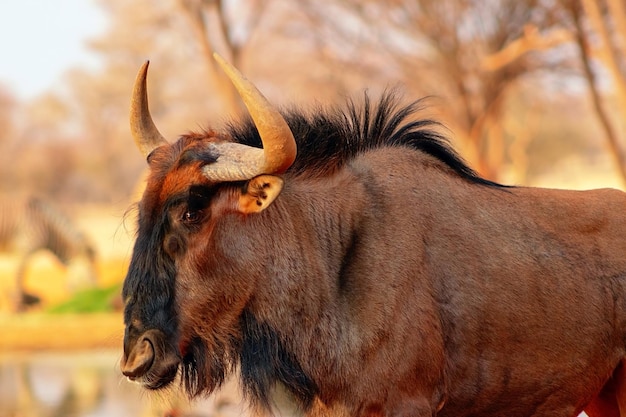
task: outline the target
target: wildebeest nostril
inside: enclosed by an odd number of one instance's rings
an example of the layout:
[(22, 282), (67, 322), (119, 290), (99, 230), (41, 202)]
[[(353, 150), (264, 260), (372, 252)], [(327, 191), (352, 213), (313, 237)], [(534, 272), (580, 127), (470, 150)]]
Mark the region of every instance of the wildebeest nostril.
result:
[(123, 374), (132, 380), (145, 375), (152, 365), (155, 356), (154, 347), (149, 338), (145, 337), (138, 341), (127, 356), (125, 355), (120, 366)]

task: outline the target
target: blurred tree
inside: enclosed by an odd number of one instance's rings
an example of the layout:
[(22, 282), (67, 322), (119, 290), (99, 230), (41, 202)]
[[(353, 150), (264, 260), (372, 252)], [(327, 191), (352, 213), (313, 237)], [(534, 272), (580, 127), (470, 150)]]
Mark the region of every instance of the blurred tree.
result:
[[(216, 69), (211, 53), (216, 50), (243, 70), (272, 101), (279, 103), (286, 96), (289, 102), (334, 101), (367, 86), (374, 96), (392, 80), (399, 80), (410, 96), (441, 96), (440, 116), (455, 132), (461, 152), (485, 176), (498, 180), (505, 158), (519, 158), (519, 168), (529, 165), (524, 148), (534, 145), (525, 123), (507, 123), (507, 117), (531, 117), (517, 113), (524, 107), (520, 97), (536, 102), (542, 97), (562, 95), (567, 76), (576, 75), (580, 64), (575, 47), (578, 26), (566, 6), (587, 0), (387, 0), (336, 0), (291, 2), (284, 0), (171, 0), (155, 3), (148, 0), (100, 0), (110, 23), (105, 33), (90, 42), (91, 48), (102, 56), (100, 70), (72, 70), (66, 75), (67, 89), (45, 99), (29, 111), (35, 123), (13, 137), (26, 138), (21, 145), (37, 138), (54, 138), (67, 147), (67, 154), (56, 159), (63, 166), (78, 169), (82, 175), (67, 175), (62, 183), (75, 188), (74, 192), (84, 198), (123, 202), (132, 192), (146, 164), (139, 157), (128, 157), (134, 151), (127, 123), (129, 98), (135, 73), (144, 59), (151, 58), (149, 85), (151, 111), (163, 135), (172, 139), (172, 134), (218, 122), (239, 110), (239, 101), (232, 93), (232, 87)], [(578, 8), (587, 43), (595, 33), (582, 6)], [(610, 21), (614, 48), (624, 48), (614, 38), (624, 23), (614, 16)], [(600, 14), (607, 25), (609, 6), (617, 11), (616, 0), (606, 0)], [(81, 146), (77, 154), (67, 144)], [(50, 150), (60, 154), (62, 146)], [(616, 62), (622, 71), (624, 62)]]
[(76, 127), (73, 123), (71, 114), (65, 102), (58, 94), (50, 92), (43, 94), (20, 106), (21, 116), (26, 121), (15, 133), (15, 139), (18, 143), (10, 154), (12, 159), (8, 162), (10, 169), (6, 177), (10, 182), (1, 191), (13, 193), (33, 193), (51, 196), (61, 199), (67, 199), (73, 197), (74, 190), (72, 185), (73, 179), (80, 175), (80, 168), (78, 164), (81, 148), (77, 135)]
[[(369, 66), (372, 73), (391, 69), (412, 89), (426, 95), (433, 95), (445, 98), (444, 118), (461, 137), (464, 153), (483, 175), (496, 179), (504, 156), (502, 132), (497, 128), (502, 118), (507, 96), (519, 82), (540, 70), (556, 71), (560, 68), (569, 68), (571, 53), (561, 45), (569, 39), (567, 32), (555, 29), (554, 2), (543, 0), (438, 0), (396, 0), (385, 2), (374, 0), (349, 0), (333, 1), (333, 7), (311, 0), (302, 3), (310, 17), (325, 29), (316, 31), (324, 50), (355, 66)], [(367, 29), (367, 34), (363, 34), (358, 28)], [(376, 51), (377, 58), (371, 57), (372, 51)]]
[[(40, 171), (48, 170), (47, 154), (41, 147), (37, 148), (38, 144), (44, 144), (48, 137), (47, 130), (56, 129), (52, 119), (54, 111), (50, 112), (48, 106), (40, 101), (33, 101), (29, 106), (18, 102), (8, 91), (3, 89), (0, 93), (0, 193), (18, 193), (31, 190), (34, 181), (33, 168)], [(33, 154), (42, 156), (35, 165), (31, 166)], [(22, 123), (27, 120), (27, 124)], [(55, 110), (59, 110), (58, 106)]]
[[(562, 0), (563, 9), (569, 14), (569, 21), (574, 28), (580, 58), (594, 108), (607, 139), (610, 151), (614, 157), (616, 165), (621, 174), (624, 183), (626, 183), (626, 148), (623, 142), (625, 125), (616, 122), (615, 117), (622, 121), (626, 120), (626, 44), (626, 11), (621, 1), (609, 0), (605, 3), (594, 0)], [(618, 102), (616, 107), (613, 103), (607, 104), (607, 100), (602, 97), (608, 95), (604, 92), (607, 78), (611, 88), (609, 90), (611, 98)], [(622, 131), (621, 138), (618, 132)]]
[(235, 114), (241, 111), (241, 102), (236, 91), (213, 58), (213, 53), (218, 52), (238, 68), (242, 68), (242, 53), (246, 44), (253, 34), (263, 11), (260, 1), (249, 1), (248, 8), (244, 7), (241, 3), (223, 0), (178, 0), (178, 4), (184, 16), (186, 16), (191, 26), (202, 57), (205, 62), (210, 81), (224, 103), (228, 113)]
[(10, 174), (13, 166), (12, 162), (15, 158), (15, 154), (18, 143), (15, 136), (16, 132), (15, 119), (18, 105), (15, 99), (8, 89), (0, 84), (0, 191), (8, 188), (11, 181)]
[(133, 146), (128, 125), (128, 108), (134, 77), (142, 62), (149, 57), (154, 63), (150, 69), (149, 86), (151, 111), (166, 137), (198, 121), (197, 116), (206, 103), (206, 98), (200, 94), (205, 91), (206, 81), (199, 75), (202, 68), (195, 61), (190, 59), (189, 35), (186, 23), (177, 10), (173, 1), (156, 3), (145, 0), (132, 1), (113, 0), (99, 2), (108, 16), (110, 24), (106, 32), (97, 38), (90, 41), (90, 47), (103, 58), (100, 71), (75, 70), (68, 74), (67, 80), (72, 94), (73, 111), (88, 139), (90, 153), (93, 157), (90, 172), (98, 175), (98, 184), (101, 192), (113, 201), (123, 201), (131, 195), (145, 166), (140, 157), (128, 157)]
[(9, 90), (5, 86), (0, 84), (0, 142), (4, 142), (11, 139), (15, 129), (15, 122), (14, 120), (17, 103), (15, 99)]

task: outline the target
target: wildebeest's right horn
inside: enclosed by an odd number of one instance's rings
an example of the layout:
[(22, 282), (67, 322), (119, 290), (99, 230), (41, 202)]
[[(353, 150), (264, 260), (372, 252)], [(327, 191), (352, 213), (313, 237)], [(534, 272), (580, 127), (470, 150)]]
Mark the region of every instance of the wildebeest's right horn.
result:
[(253, 84), (248, 80), (235, 68), (218, 55), (214, 54), (215, 58), (227, 75), (238, 91), (254, 122), (262, 141), (263, 149), (232, 143), (215, 143), (215, 147), (219, 155), (217, 162), (204, 167), (205, 176), (215, 180), (228, 181), (247, 180), (261, 174), (272, 174), (285, 172), (292, 164), (296, 157), (296, 144), (292, 132), (283, 117), (267, 100)]
[(167, 144), (167, 142), (157, 129), (151, 117), (148, 106), (147, 91), (147, 73), (149, 61), (146, 61), (142, 66), (139, 71), (136, 78), (131, 99), (130, 116), (130, 123), (131, 133), (139, 149), (146, 158), (152, 150), (161, 145)]

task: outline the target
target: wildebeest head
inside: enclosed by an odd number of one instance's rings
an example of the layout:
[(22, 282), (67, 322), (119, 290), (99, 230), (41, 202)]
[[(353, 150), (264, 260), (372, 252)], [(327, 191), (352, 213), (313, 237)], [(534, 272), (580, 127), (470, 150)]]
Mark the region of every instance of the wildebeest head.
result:
[[(174, 143), (168, 143), (155, 127), (148, 110), (146, 87), (147, 62), (141, 69), (137, 77), (131, 105), (131, 131), (139, 148), (146, 158), (151, 170), (143, 197), (139, 204), (139, 227), (131, 264), (124, 283), (125, 321), (124, 353), (121, 365), (122, 372), (129, 378), (140, 382), (149, 389), (158, 389), (167, 385), (175, 379), (180, 368), (188, 392), (193, 395), (212, 390), (221, 383), (231, 366), (240, 338), (240, 316), (255, 284), (252, 269), (261, 264), (263, 254), (255, 250), (258, 245), (241, 233), (232, 233), (234, 224), (241, 218), (262, 212), (280, 193), (284, 183), (278, 175), (288, 169), (295, 159), (296, 147), (292, 133), (280, 113), (270, 106), (260, 92), (235, 69), (215, 56), (238, 90), (259, 133), (263, 148), (242, 145), (214, 132), (184, 136)], [(240, 273), (242, 279), (230, 281), (218, 279)], [(232, 221), (221, 221), (229, 215)]]

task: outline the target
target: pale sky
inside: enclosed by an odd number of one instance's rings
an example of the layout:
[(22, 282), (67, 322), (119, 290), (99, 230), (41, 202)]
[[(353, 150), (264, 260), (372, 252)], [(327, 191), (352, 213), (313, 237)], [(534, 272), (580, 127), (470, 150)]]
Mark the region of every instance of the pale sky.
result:
[(98, 58), (88, 50), (85, 40), (103, 33), (106, 28), (106, 19), (94, 0), (0, 0), (0, 83), (5, 85), (20, 99), (30, 99), (60, 83), (64, 72), (71, 67), (93, 67), (98, 65)]

